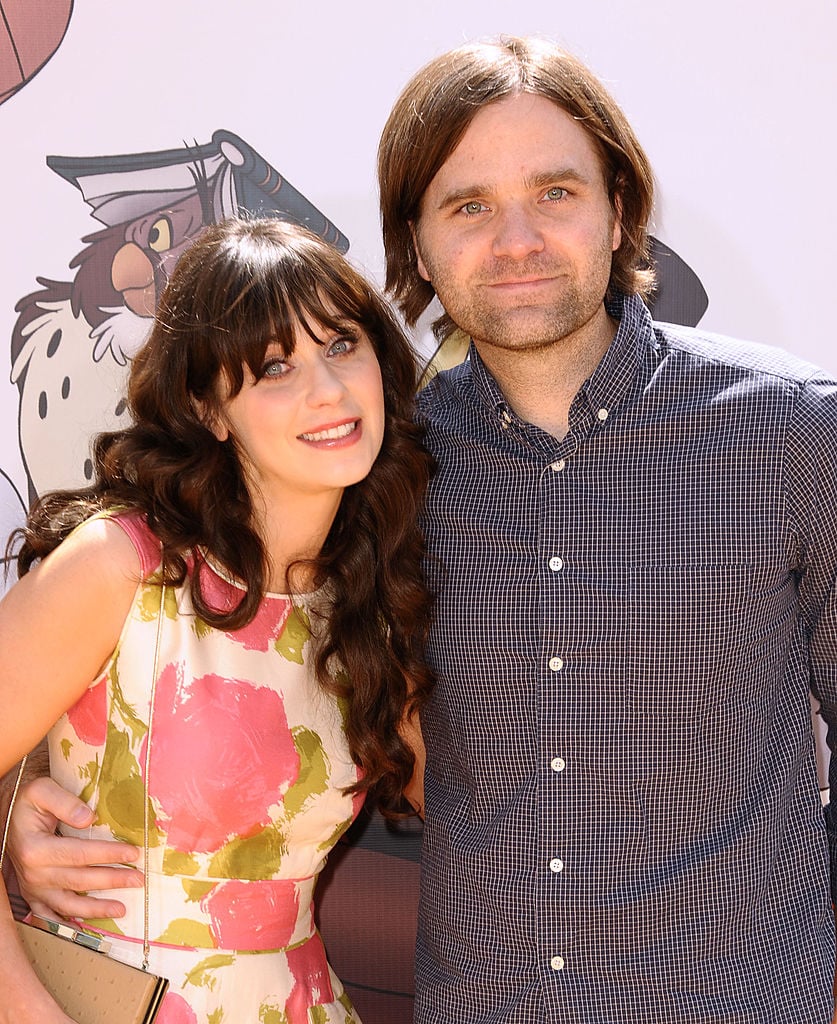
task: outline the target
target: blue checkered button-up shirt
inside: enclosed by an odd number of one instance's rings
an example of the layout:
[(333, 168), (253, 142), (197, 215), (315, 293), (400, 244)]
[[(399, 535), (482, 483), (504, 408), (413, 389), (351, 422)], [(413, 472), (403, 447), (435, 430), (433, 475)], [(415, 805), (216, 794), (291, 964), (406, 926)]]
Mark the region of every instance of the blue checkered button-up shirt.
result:
[(423, 721), (428, 755), (416, 1018), (422, 1024), (708, 1022), (822, 1024), (831, 1019), (835, 934), (829, 895), (829, 849), (816, 775), (807, 691), (817, 693), (827, 719), (837, 721), (837, 385), (818, 370), (776, 350), (653, 323), (641, 301), (629, 297), (609, 308), (621, 325), (608, 353), (571, 405), (568, 435), (561, 441), (516, 417), (472, 347), (468, 362), (435, 378), (419, 399), (429, 446), (439, 463), (426, 514), (429, 579), (439, 598), (429, 654), (440, 685)]

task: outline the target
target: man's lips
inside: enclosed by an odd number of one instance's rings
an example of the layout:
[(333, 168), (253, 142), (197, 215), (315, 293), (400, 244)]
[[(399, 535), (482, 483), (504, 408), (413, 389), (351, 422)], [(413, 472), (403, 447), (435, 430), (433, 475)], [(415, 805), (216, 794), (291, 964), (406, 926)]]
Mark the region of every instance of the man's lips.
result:
[(498, 289), (509, 289), (535, 287), (551, 284), (557, 279), (553, 276), (539, 276), (531, 277), (499, 280), (486, 282), (487, 287)]

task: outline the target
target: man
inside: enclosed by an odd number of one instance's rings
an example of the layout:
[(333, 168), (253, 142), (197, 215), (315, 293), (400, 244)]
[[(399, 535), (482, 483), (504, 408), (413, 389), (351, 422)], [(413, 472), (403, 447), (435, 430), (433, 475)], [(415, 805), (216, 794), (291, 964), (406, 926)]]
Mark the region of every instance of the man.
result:
[(837, 385), (814, 368), (776, 351), (652, 323), (642, 300), (654, 282), (644, 261), (653, 190), (647, 161), (622, 113), (586, 67), (548, 43), (515, 39), (459, 49), (434, 61), (407, 85), (384, 130), (378, 159), (389, 286), (411, 324), (437, 295), (444, 307), (440, 335), (456, 326), (472, 337), (468, 362), (435, 378), (420, 397), (420, 410), (439, 468), (427, 508), (428, 572), (439, 602), (428, 654), (440, 682), (422, 724), (428, 751), (423, 883), (417, 956), (417, 1020), (420, 1024), (760, 1022), (823, 1024), (831, 1019), (834, 928), (828, 890), (828, 840), (819, 803), (807, 695), (813, 688), (830, 723), (837, 721), (837, 523)]
[(439, 464), (426, 514), (429, 580), (439, 599), (428, 655), (439, 679), (437, 694), (422, 721), (427, 750), (425, 835), (417, 962), (417, 1021), (424, 1022), (825, 1022), (831, 1019), (834, 934), (828, 887), (828, 846), (816, 779), (807, 690), (814, 689), (831, 724), (837, 712), (837, 384), (781, 352), (653, 324), (642, 300), (653, 282), (644, 260), (653, 189), (648, 162), (622, 113), (585, 66), (545, 42), (513, 40), (459, 49), (432, 62), (408, 83), (383, 132), (378, 163), (389, 286), (411, 324), (436, 294), (444, 309), (440, 334), (455, 325), (472, 338), (468, 362), (435, 378), (419, 399), (428, 443)]

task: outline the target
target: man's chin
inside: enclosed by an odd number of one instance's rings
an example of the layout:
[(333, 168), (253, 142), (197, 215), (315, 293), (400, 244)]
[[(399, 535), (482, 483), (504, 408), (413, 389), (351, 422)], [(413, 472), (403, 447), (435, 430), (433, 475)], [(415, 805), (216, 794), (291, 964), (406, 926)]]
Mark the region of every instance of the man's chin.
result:
[(563, 320), (529, 310), (520, 309), (511, 311), (507, 310), (491, 319), (474, 325), (474, 329), (468, 332), (477, 345), (481, 344), (512, 351), (538, 350), (555, 344), (574, 331), (576, 327)]

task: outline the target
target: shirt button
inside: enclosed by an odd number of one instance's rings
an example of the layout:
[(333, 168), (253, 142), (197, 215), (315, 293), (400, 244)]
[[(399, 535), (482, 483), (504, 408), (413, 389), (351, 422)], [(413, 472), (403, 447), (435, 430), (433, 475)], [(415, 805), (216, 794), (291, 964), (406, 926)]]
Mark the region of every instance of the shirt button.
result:
[(565, 959), (559, 955), (551, 957), (550, 964), (551, 968), (555, 971), (559, 971), (563, 969), (565, 965)]
[(564, 664), (563, 660), (558, 656), (554, 656), (549, 659), (548, 666), (551, 671), (555, 673), (559, 672), (563, 668)]
[(559, 773), (563, 771), (566, 766), (566, 762), (561, 756), (557, 756), (552, 759), (551, 763), (551, 768), (554, 772)]
[(600, 408), (597, 412), (597, 418), (603, 422), (607, 419), (609, 415), (609, 411), (605, 408)]
[(553, 858), (549, 863), (549, 868), (552, 873), (560, 873), (563, 869), (564, 865), (562, 860), (559, 858)]
[(554, 572), (560, 571), (563, 568), (564, 564), (563, 560), (558, 556), (554, 556), (549, 559), (548, 565), (550, 569)]
[(550, 468), (555, 472), (560, 472), (564, 470), (566, 465), (566, 459), (561, 458), (551, 464)]

